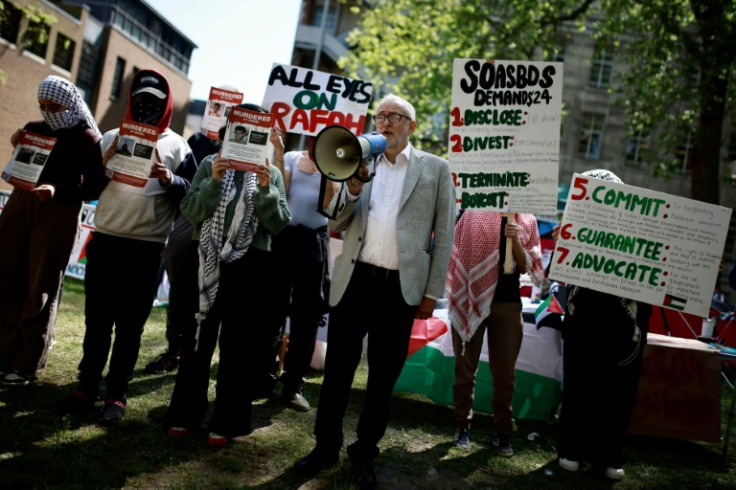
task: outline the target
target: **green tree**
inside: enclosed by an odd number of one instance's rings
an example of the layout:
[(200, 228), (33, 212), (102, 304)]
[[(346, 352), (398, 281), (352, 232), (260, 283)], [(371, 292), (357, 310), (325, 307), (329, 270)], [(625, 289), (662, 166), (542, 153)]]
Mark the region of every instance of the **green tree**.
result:
[[(8, 23), (13, 21), (15, 12), (19, 13), (21, 26), (19, 36), (23, 43), (24, 48), (31, 42), (45, 43), (48, 39), (48, 27), (57, 22), (57, 18), (53, 15), (34, 5), (28, 4), (20, 4), (16, 2), (8, 0), (0, 0), (0, 34), (5, 34), (1, 31), (8, 27)], [(0, 68), (0, 84), (5, 84), (7, 81), (7, 74), (4, 70)], [(4, 49), (0, 52), (0, 56), (4, 55), (8, 49)], [(15, 43), (18, 39), (10, 41)]]
[(423, 117), (420, 145), (431, 145), (445, 152), (452, 72), (452, 58), (545, 59), (563, 46), (572, 32), (588, 32), (600, 42), (610, 43), (627, 62), (629, 69), (620, 74), (619, 101), (625, 106), (630, 128), (655, 135), (657, 160), (654, 173), (667, 177), (679, 169), (679, 163), (663, 155), (673, 155), (678, 135), (692, 128), (696, 151), (692, 163), (691, 197), (706, 202), (719, 203), (719, 172), (725, 114), (735, 95), (733, 78), (736, 55), (736, 2), (729, 0), (386, 0), (373, 3), (347, 41), (355, 48), (341, 64), (351, 75), (374, 81), (377, 91), (391, 90), (408, 97)]

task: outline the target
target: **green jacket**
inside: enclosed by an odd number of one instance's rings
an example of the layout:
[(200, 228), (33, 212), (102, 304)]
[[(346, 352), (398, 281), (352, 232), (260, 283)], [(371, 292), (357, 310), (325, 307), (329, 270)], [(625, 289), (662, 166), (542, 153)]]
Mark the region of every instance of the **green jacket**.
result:
[[(266, 187), (258, 186), (254, 197), (255, 213), (259, 221), (257, 231), (251, 244), (255, 248), (266, 251), (270, 251), (271, 236), (279, 233), (291, 221), (291, 215), (288, 207), (282, 174), (274, 165), (270, 166), (272, 176), (270, 186)], [(221, 183), (212, 178), (212, 161), (216, 155), (210, 155), (201, 162), (192, 182), (190, 189), (182, 201), (180, 206), (182, 213), (194, 226), (194, 239), (199, 239), (202, 224), (207, 218), (211, 217), (218, 207), (221, 195)], [(242, 189), (245, 172), (241, 171), (235, 171), (234, 180), (236, 194), (227, 207), (225, 215), (225, 223), (224, 236), (227, 236)]]

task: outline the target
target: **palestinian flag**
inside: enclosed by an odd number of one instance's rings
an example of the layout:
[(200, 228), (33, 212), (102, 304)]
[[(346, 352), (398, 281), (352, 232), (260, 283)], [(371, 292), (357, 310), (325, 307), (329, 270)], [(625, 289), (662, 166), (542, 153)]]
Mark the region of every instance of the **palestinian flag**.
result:
[[(559, 330), (549, 329), (538, 330), (535, 324), (525, 319), (523, 339), (516, 366), (516, 387), (512, 404), (514, 416), (521, 419), (538, 420), (550, 420), (556, 413), (561, 397), (562, 363), (561, 336)], [(413, 329), (409, 356), (393, 391), (419, 393), (425, 395), (437, 403), (453, 406), (452, 389), (454, 381), (454, 358), (451, 333), (447, 310), (435, 310), (436, 317), (426, 321), (416, 320)], [(492, 413), (492, 379), (488, 363), (487, 341), (484, 340), (475, 386), (474, 410)], [(438, 322), (444, 323), (444, 328), (440, 327)]]
[(663, 302), (663, 306), (674, 309), (678, 311), (684, 311), (687, 300), (684, 298), (676, 297), (669, 294), (665, 294), (665, 297)]
[(545, 300), (536, 308), (534, 315), (537, 328), (548, 327), (561, 330), (562, 320), (564, 312), (559, 302), (556, 298), (554, 294), (549, 294)]

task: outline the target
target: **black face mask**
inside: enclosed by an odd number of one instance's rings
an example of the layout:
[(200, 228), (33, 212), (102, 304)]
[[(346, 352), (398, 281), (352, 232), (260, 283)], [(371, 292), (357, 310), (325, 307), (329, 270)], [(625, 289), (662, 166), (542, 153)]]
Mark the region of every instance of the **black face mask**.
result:
[(134, 121), (151, 125), (156, 125), (160, 121), (164, 114), (166, 107), (166, 100), (158, 98), (150, 94), (142, 93), (133, 97), (131, 103), (131, 114)]

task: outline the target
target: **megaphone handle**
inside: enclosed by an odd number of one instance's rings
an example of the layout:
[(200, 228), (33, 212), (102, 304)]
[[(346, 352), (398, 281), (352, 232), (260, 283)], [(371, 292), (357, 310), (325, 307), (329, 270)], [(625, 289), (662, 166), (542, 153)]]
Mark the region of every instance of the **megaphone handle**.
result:
[(319, 195), (317, 206), (317, 212), (329, 219), (334, 219), (336, 218), (338, 206), (336, 205), (331, 216), (323, 207), (324, 199), (325, 199), (326, 187), (328, 180), (323, 173), (321, 176)]
[(355, 178), (360, 181), (364, 183), (368, 183), (369, 182), (373, 179), (376, 174), (375, 167), (375, 160), (373, 170), (368, 176), (368, 177), (364, 179), (364, 178), (360, 176), (359, 171), (362, 166), (367, 166), (367, 164), (363, 162), (362, 162), (360, 167), (358, 169), (353, 176)]
[[(511, 237), (506, 237), (506, 246), (504, 262), (504, 274), (508, 274), (512, 273), (513, 269), (513, 241)], [(514, 213), (503, 213), (503, 216), (507, 218), (507, 223), (512, 222), (514, 218)]]

